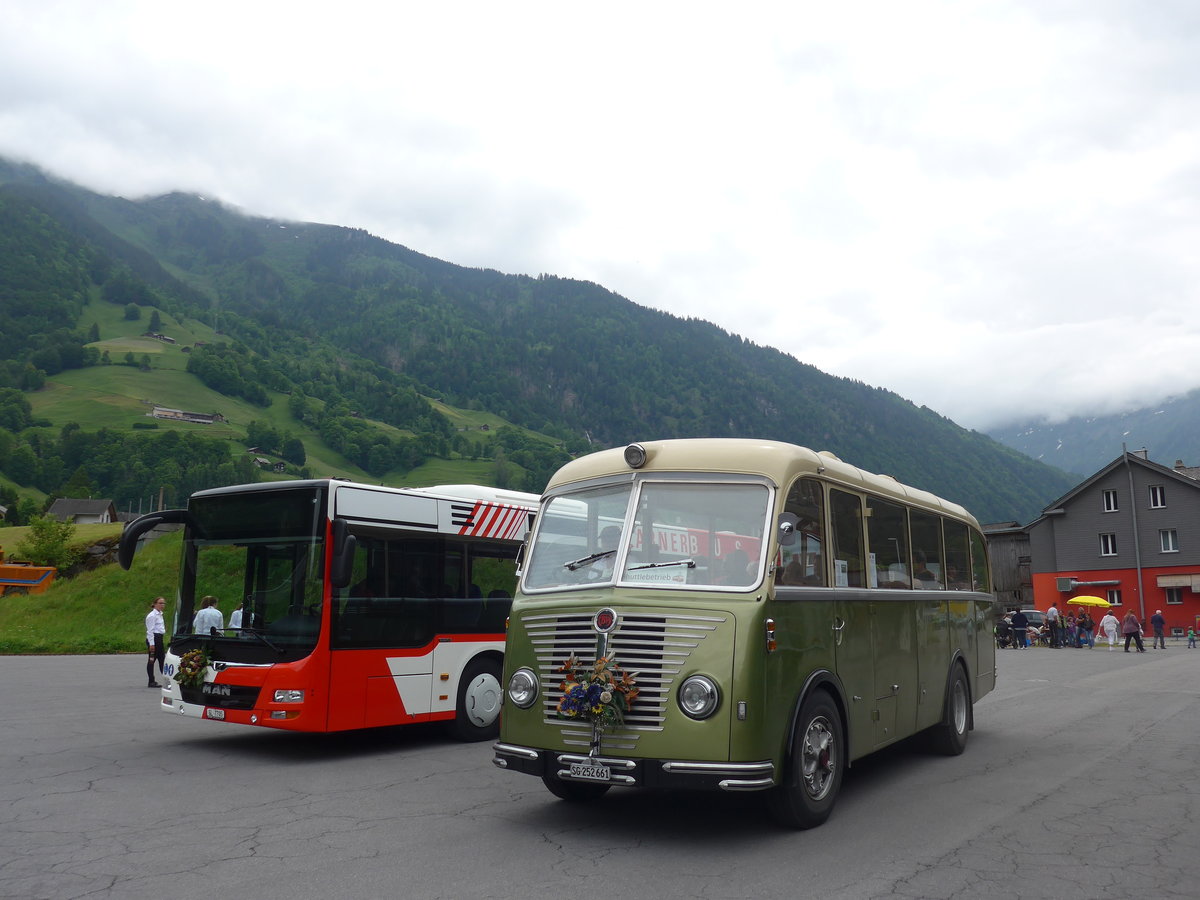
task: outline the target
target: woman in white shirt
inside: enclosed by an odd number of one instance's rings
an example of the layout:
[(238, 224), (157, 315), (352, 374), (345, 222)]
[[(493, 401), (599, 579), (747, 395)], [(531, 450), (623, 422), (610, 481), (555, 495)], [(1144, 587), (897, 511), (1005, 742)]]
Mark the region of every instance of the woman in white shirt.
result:
[(1114, 650), (1120, 625), (1119, 620), (1114, 616), (1110, 610), (1099, 622), (1099, 631), (1106, 635), (1108, 639), (1110, 652)]
[(162, 596), (154, 600), (150, 611), (145, 618), (146, 640), (148, 651), (148, 659), (146, 667), (149, 688), (156, 688), (161, 686), (155, 677), (154, 668), (156, 660), (161, 674), (165, 658), (165, 647), (164, 643), (165, 627), (163, 611), (165, 607), (165, 600)]

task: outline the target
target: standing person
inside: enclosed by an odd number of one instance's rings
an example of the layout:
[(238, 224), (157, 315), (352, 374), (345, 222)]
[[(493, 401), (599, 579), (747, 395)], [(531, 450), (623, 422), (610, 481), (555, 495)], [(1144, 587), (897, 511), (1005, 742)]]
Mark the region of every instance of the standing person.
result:
[(154, 669), (156, 660), (161, 674), (165, 659), (165, 624), (163, 611), (165, 607), (165, 599), (161, 596), (153, 601), (151, 609), (145, 618), (146, 641), (148, 650), (148, 659), (146, 667), (149, 688), (157, 688), (161, 685), (156, 679)]
[(1046, 619), (1049, 630), (1050, 647), (1057, 648), (1062, 647), (1061, 634), (1060, 614), (1057, 607), (1056, 602), (1052, 602), (1046, 614)]
[(1191, 649), (1196, 647), (1196, 633), (1194, 627), (1189, 627), (1187, 634), (1187, 648)]
[(219, 634), (224, 628), (224, 619), (217, 606), (218, 601), (214, 596), (208, 595), (202, 598), (202, 607), (195, 615), (193, 623), (193, 629), (196, 634), (207, 636), (211, 635), (214, 628)]
[(1095, 624), (1087, 610), (1082, 610), (1076, 620), (1078, 635), (1078, 646), (1081, 647), (1086, 643), (1090, 649), (1094, 649), (1093, 631), (1095, 627)]
[(1108, 638), (1109, 648), (1110, 653), (1114, 649), (1116, 642), (1116, 638), (1120, 625), (1119, 621), (1110, 609), (1101, 620), (1099, 624), (1101, 632)]
[(1165, 619), (1162, 614), (1162, 610), (1158, 609), (1150, 619), (1153, 632), (1153, 638), (1152, 649), (1156, 649), (1160, 648), (1165, 650)]
[(1028, 626), (1028, 618), (1019, 609), (1013, 613), (1011, 620), (1011, 625), (1014, 641), (1014, 648), (1025, 649), (1026, 645), (1026, 634)]
[(229, 622), (229, 629), (239, 631), (239, 633), (242, 626), (243, 604), (239, 602), (230, 615)]
[(1141, 637), (1141, 625), (1132, 609), (1127, 612), (1122, 623), (1122, 632), (1125, 638), (1125, 644), (1124, 648), (1125, 652), (1130, 652), (1129, 647), (1131, 640), (1136, 643), (1137, 652), (1146, 652)]

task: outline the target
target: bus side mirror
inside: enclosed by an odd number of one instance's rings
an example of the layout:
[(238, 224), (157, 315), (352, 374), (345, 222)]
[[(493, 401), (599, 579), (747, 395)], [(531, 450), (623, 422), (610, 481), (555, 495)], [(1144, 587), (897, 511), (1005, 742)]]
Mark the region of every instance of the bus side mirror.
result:
[(798, 523), (798, 518), (795, 514), (788, 512), (780, 514), (778, 524), (779, 544), (781, 547), (786, 546), (791, 546), (795, 543), (796, 537), (796, 527)]
[(146, 533), (163, 524), (184, 524), (196, 529), (194, 520), (187, 509), (175, 509), (171, 510), (162, 510), (141, 516), (126, 525), (119, 540), (117, 557), (119, 565), (126, 570), (130, 568), (140, 538)]
[(522, 542), (518, 549), (515, 561), (515, 573), (518, 578), (523, 574), (523, 572), (527, 542)]
[(352, 577), (355, 553), (357, 548), (357, 541), (354, 535), (350, 532), (348, 523), (345, 519), (335, 518), (332, 524), (333, 546), (330, 573), (331, 586), (336, 589), (341, 589), (348, 586)]

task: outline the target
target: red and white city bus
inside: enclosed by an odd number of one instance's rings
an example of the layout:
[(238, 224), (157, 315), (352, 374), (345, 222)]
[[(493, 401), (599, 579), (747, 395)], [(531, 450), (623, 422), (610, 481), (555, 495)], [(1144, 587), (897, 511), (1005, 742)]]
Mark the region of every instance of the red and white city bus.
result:
[[(178, 715), (309, 732), (322, 732), (445, 720), (463, 740), (485, 740), (497, 734), (504, 630), (516, 577), (516, 555), (536, 507), (537, 496), (471, 485), (397, 489), (327, 479), (254, 484), (205, 490), (192, 494), (186, 509), (158, 511), (128, 524), (118, 549), (121, 566), (130, 567), (139, 539), (154, 527), (175, 522), (185, 528), (178, 594), (160, 708)], [(226, 627), (195, 633), (195, 614), (211, 597)], [(240, 627), (228, 627), (235, 609), (240, 611)]]

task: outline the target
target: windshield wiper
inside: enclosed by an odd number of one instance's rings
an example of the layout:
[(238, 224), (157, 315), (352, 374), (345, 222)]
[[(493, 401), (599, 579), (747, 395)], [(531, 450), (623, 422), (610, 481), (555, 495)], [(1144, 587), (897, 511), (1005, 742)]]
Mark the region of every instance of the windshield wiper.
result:
[(664, 562), (645, 563), (637, 565), (629, 566), (626, 571), (650, 569), (683, 565), (689, 568), (696, 568), (696, 562), (690, 558), (680, 560)]
[(273, 643), (260, 632), (251, 627), (242, 627), (241, 632), (250, 635), (263, 643), (278, 654), (282, 655), (285, 651), (281, 648)]
[(583, 566), (591, 563), (605, 557), (616, 553), (616, 549), (612, 549), (595, 553), (563, 564), (563, 567), (571, 571), (575, 571)]

